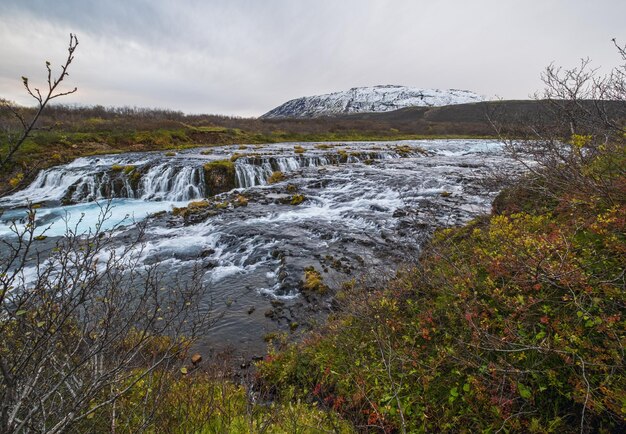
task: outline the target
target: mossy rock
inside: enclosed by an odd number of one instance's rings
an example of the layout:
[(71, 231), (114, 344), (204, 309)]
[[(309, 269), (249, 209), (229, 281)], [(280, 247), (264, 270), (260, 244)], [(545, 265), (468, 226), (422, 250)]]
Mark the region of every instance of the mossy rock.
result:
[(315, 268), (311, 266), (304, 269), (304, 279), (301, 286), (303, 291), (311, 293), (324, 294), (329, 290), (328, 286), (323, 283), (323, 280), (320, 272), (315, 269)]
[(248, 198), (242, 195), (237, 195), (237, 196), (232, 202), (234, 207), (244, 207), (248, 205)]
[(335, 145), (323, 143), (319, 143), (321, 144), (317, 144), (314, 146), (316, 149), (320, 149), (325, 150), (333, 148)]
[(203, 166), (204, 170), (204, 175), (206, 188), (209, 195), (214, 195), (231, 190), (236, 187), (235, 165), (232, 161), (224, 160), (208, 162)]
[(342, 163), (346, 163), (348, 160), (349, 155), (348, 152), (342, 149), (337, 152), (339, 158), (339, 162)]
[(283, 172), (279, 171), (275, 171), (269, 176), (267, 180), (268, 184), (274, 184), (283, 181), (285, 177)]
[(135, 168), (134, 170), (127, 175), (128, 177), (129, 182), (133, 190), (133, 191), (137, 192), (143, 174), (141, 170)]
[(414, 152), (414, 150), (411, 146), (407, 145), (400, 145), (395, 148), (395, 151), (402, 156), (405, 157)]
[(301, 194), (294, 194), (291, 199), (290, 204), (295, 206), (299, 205), (305, 200), (305, 196)]

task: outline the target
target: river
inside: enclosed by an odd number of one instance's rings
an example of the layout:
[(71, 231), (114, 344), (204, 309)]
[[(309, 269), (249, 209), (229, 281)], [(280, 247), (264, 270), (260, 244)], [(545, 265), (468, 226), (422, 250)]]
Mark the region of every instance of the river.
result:
[[(393, 142), (297, 143), (202, 148), (173, 152), (131, 153), (80, 158), (71, 163), (42, 171), (28, 188), (0, 200), (0, 239), (9, 240), (14, 236), (11, 228), (25, 224), (25, 204), (38, 203), (37, 215), (38, 229), (48, 237), (35, 245), (41, 257), (49, 255), (55, 239), (70, 229), (80, 232), (91, 230), (101, 217), (102, 205), (110, 200), (111, 210), (102, 228), (114, 231), (118, 243), (122, 246), (138, 221), (146, 224), (140, 260), (147, 264), (159, 263), (182, 279), (195, 267), (200, 268), (211, 295), (203, 307), (223, 315), (203, 341), (206, 348), (221, 349), (229, 347), (244, 355), (263, 354), (265, 334), (280, 331), (297, 333), (332, 310), (332, 293), (345, 281), (362, 276), (391, 277), (398, 266), (416, 259), (422, 244), (435, 227), (458, 225), (490, 211), (491, 203), (500, 188), (496, 175), (519, 173), (523, 168), (506, 156), (501, 143), (491, 140), (425, 140)], [(331, 291), (312, 302), (301, 290), (304, 271), (309, 266), (318, 271)], [(185, 216), (170, 211), (210, 197), (212, 205)], [(208, 178), (207, 168), (219, 161), (225, 168), (218, 178)], [(276, 171), (284, 175), (268, 185), (268, 178)], [(28, 269), (23, 280), (28, 284)]]

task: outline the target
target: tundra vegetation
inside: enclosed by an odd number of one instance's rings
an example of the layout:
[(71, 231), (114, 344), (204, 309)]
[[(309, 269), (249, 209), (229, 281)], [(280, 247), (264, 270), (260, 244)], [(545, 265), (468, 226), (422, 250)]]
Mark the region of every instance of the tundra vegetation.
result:
[[(540, 120), (520, 119), (516, 126), (492, 113), (489, 122), (513, 154), (529, 166), (527, 176), (512, 183), (495, 201), (492, 214), (474, 220), (465, 226), (437, 231), (416, 264), (408, 264), (393, 280), (375, 286), (361, 281), (347, 282), (336, 298), (334, 316), (294, 344), (278, 338), (253, 375), (233, 382), (228, 368), (190, 354), (195, 339), (216, 320), (198, 302), (208, 295), (199, 277), (182, 286), (156, 264), (147, 268), (138, 265), (142, 231), (122, 250), (110, 248), (111, 232), (98, 231), (85, 237), (76, 236), (71, 227), (54, 248), (56, 254), (33, 269), (26, 266), (36, 240), (46, 234), (36, 224), (36, 208), (29, 209), (25, 226), (14, 226), (15, 237), (4, 242), (0, 264), (0, 407), (2, 432), (524, 432), (622, 432), (626, 430), (626, 379), (624, 353), (626, 342), (626, 132), (622, 108), (626, 102), (626, 64), (601, 78), (585, 63), (571, 71), (550, 67), (544, 73), (546, 87)], [(55, 162), (95, 150), (110, 150), (108, 139), (120, 133), (122, 150), (144, 142), (159, 147), (183, 147), (197, 143), (192, 137), (249, 134), (230, 127), (194, 126), (187, 117), (174, 113), (164, 117), (177, 129), (134, 130), (114, 127), (126, 123), (124, 116), (104, 109), (88, 139), (79, 132), (67, 133), (67, 145), (45, 139), (47, 132), (27, 137), (12, 157), (18, 164), (13, 176), (17, 188), (33, 167), (28, 161), (52, 149), (74, 149), (57, 157)], [(232, 161), (217, 161), (205, 170), (216, 187), (233, 169)], [(316, 269), (306, 269), (302, 290), (314, 293), (328, 290)], [(197, 201), (177, 212), (212, 207), (208, 201)], [(148, 116), (144, 121), (157, 126), (165, 118)], [(78, 146), (98, 136), (97, 145)], [(131, 126), (139, 112), (129, 109)], [(624, 63), (626, 50), (616, 46)], [(83, 114), (75, 122), (85, 125)]]

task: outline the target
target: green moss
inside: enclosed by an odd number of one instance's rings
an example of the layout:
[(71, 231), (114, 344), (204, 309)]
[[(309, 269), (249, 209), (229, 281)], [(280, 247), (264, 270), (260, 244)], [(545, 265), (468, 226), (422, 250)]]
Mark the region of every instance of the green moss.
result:
[(295, 147), (294, 145), (294, 152), (297, 154), (301, 154), (305, 152), (305, 148), (300, 145), (296, 145)]
[(210, 162), (204, 164), (203, 167), (205, 171), (211, 171), (215, 170), (224, 171), (230, 173), (235, 173), (235, 167), (234, 163), (228, 160), (218, 160)]
[(302, 284), (302, 288), (304, 291), (311, 292), (319, 294), (324, 294), (328, 291), (328, 287), (324, 283), (321, 274), (313, 267), (308, 267), (304, 269), (304, 279)]
[(412, 147), (408, 145), (399, 145), (394, 148), (396, 152), (402, 156), (407, 156), (413, 152), (414, 151)]
[(173, 207), (172, 214), (180, 216), (186, 217), (200, 210), (205, 209), (211, 206), (211, 203), (207, 200), (200, 200), (198, 201), (192, 201), (188, 203), (186, 207)]
[(346, 163), (348, 159), (349, 155), (347, 151), (342, 149), (341, 149), (337, 151), (337, 153), (339, 157), (339, 161), (342, 163)]
[(206, 163), (203, 167), (204, 169), (205, 184), (210, 195), (213, 195), (228, 191), (236, 187), (236, 174), (235, 165), (232, 161), (226, 160), (219, 160)]
[(233, 162), (237, 161), (240, 158), (244, 155), (245, 154), (243, 154), (236, 152), (230, 157), (230, 161)]
[(249, 202), (247, 198), (244, 196), (240, 194), (239, 193), (233, 202), (233, 206), (238, 207), (243, 207), (247, 206)]
[(129, 173), (128, 178), (130, 184), (134, 191), (138, 189), (140, 181), (141, 181), (142, 175), (141, 171), (137, 169), (135, 169)]
[(324, 150), (331, 149), (336, 145), (332, 144), (320, 143), (313, 146), (317, 149), (321, 149)]
[(274, 184), (283, 181), (285, 177), (282, 171), (276, 171), (271, 174), (267, 180), (268, 184)]
[(301, 194), (294, 194), (291, 199), (290, 204), (296, 206), (300, 204), (305, 200), (305, 196)]

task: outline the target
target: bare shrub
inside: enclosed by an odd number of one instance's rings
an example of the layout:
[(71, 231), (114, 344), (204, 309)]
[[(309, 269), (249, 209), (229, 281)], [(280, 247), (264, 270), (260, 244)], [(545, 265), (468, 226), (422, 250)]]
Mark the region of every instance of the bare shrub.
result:
[[(207, 295), (199, 271), (180, 280), (156, 265), (146, 266), (141, 262), (143, 228), (139, 224), (134, 238), (121, 247), (115, 243), (111, 232), (102, 231), (102, 224), (109, 215), (110, 204), (104, 205), (96, 229), (83, 236), (73, 227), (44, 254), (35, 247), (46, 237), (37, 223), (36, 210), (29, 208), (23, 227), (13, 224), (13, 236), (1, 240), (0, 267), (0, 333), (3, 337), (0, 346), (0, 396), (2, 432), (64, 432), (71, 428), (96, 426), (114, 431), (117, 419), (116, 403), (139, 383), (153, 382), (143, 401), (158, 401), (169, 376), (159, 374), (178, 366), (195, 338), (210, 327), (209, 308), (201, 309)], [(148, 424), (152, 414), (141, 415)]]

